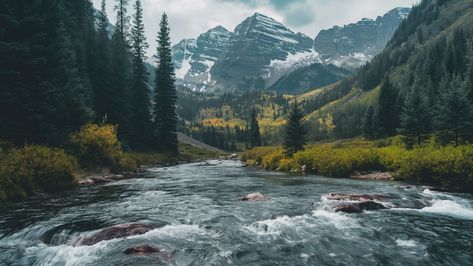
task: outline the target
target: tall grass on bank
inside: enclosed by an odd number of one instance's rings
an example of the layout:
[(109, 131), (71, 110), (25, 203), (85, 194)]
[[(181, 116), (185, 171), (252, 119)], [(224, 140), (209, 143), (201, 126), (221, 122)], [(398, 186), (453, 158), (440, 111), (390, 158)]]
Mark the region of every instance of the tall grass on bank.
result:
[(275, 147), (262, 147), (248, 151), (242, 154), (242, 160), (249, 164), (260, 165), (266, 169), (271, 170), (302, 172), (302, 167), (308, 173), (334, 177), (347, 177), (355, 172), (370, 171), (389, 171), (394, 173), (396, 179), (441, 186), (462, 191), (473, 191), (473, 145), (465, 145), (457, 147), (451, 146), (444, 147), (432, 145), (410, 149), (397, 145), (382, 147), (377, 147), (378, 143), (365, 141), (357, 143), (350, 143), (342, 145), (336, 144), (325, 144), (308, 146), (305, 151), (298, 152), (292, 157), (285, 156), (283, 149)]

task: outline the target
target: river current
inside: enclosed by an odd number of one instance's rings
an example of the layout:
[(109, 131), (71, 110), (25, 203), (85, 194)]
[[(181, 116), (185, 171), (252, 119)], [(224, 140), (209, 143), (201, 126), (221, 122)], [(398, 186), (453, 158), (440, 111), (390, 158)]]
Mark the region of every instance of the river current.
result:
[[(196, 163), (163, 168), (150, 169), (142, 177), (89, 187), (82, 187), (66, 193), (49, 196), (38, 196), (27, 201), (10, 205), (0, 213), (0, 265), (269, 265), (473, 265), (473, 195), (435, 192), (423, 187), (407, 186), (403, 183), (329, 178), (314, 176), (297, 176), (242, 167), (241, 163), (230, 161), (211, 161), (209, 165)], [(334, 201), (327, 199), (327, 194), (332, 193), (356, 193), (389, 195), (390, 200), (384, 203), (389, 209), (350, 214), (334, 211)], [(143, 234), (106, 240), (87, 246), (75, 246), (70, 243), (75, 238), (111, 226), (126, 223), (140, 223), (156, 225), (158, 227)], [(153, 255), (145, 256), (124, 254), (125, 249), (141, 244), (157, 246), (168, 252), (166, 257)], [(238, 199), (251, 192), (260, 192), (271, 198), (261, 202), (245, 202)]]

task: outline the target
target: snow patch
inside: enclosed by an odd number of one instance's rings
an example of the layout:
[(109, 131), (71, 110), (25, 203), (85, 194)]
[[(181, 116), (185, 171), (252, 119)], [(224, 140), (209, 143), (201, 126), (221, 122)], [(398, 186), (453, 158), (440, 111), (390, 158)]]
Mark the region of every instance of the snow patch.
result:
[(310, 51), (295, 53), (293, 54), (289, 53), (286, 58), (287, 59), (281, 60), (271, 60), (269, 67), (271, 68), (278, 69), (282, 69), (289, 68), (295, 65), (309, 65), (313, 63), (321, 63), (320, 58), (318, 52), (314, 51), (315, 50), (310, 50)]

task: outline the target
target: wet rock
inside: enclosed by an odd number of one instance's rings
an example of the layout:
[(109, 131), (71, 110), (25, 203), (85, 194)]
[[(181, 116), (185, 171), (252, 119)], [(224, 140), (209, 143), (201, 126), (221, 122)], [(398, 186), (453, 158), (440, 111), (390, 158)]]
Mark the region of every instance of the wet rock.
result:
[(108, 178), (104, 176), (94, 176), (89, 179), (92, 179), (96, 184), (101, 183), (108, 183), (113, 181), (113, 180)]
[(374, 210), (387, 209), (387, 207), (380, 203), (378, 203), (374, 201), (362, 201), (362, 202), (343, 204), (339, 205), (335, 207), (335, 212), (356, 213), (360, 213), (364, 210)]
[(239, 158), (238, 154), (233, 154), (230, 156), (229, 157), (230, 160), (238, 161), (239, 159)]
[(84, 186), (90, 186), (95, 184), (95, 181), (89, 178), (84, 178), (86, 179), (81, 179), (78, 183), (79, 185)]
[(245, 196), (241, 198), (241, 201), (251, 201), (249, 202), (264, 201), (270, 199), (262, 194), (263, 193), (255, 192), (257, 193), (252, 193)]
[(71, 241), (71, 245), (76, 246), (90, 246), (102, 241), (107, 240), (143, 234), (158, 227), (159, 226), (154, 225), (138, 223), (126, 223), (112, 226), (102, 229), (90, 235), (81, 236)]
[(153, 246), (146, 244), (143, 244), (131, 247), (126, 250), (125, 250), (124, 254), (129, 255), (142, 256), (146, 256), (155, 255), (160, 259), (166, 262), (170, 262), (171, 258), (171, 253), (165, 249), (154, 246)]
[(327, 197), (328, 200), (347, 201), (371, 201), (375, 200), (380, 201), (387, 201), (391, 199), (392, 199), (392, 197), (388, 195), (378, 194), (357, 194), (337, 193), (330, 193)]
[(392, 180), (393, 178), (393, 173), (389, 172), (357, 172), (350, 176), (351, 178), (367, 180)]

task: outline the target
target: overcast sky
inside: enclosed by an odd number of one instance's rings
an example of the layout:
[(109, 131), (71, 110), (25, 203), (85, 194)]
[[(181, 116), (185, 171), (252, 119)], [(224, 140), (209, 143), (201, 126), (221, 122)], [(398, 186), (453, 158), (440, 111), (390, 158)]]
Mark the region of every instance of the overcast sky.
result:
[[(364, 17), (374, 18), (385, 13), (395, 7), (411, 7), (418, 0), (142, 0), (144, 11), (144, 20), (150, 48), (149, 55), (154, 54), (155, 41), (162, 12), (167, 12), (171, 26), (171, 34), (173, 45), (184, 38), (194, 38), (211, 28), (221, 25), (231, 31), (247, 17), (257, 12), (270, 16), (281, 22), (294, 31), (304, 33), (314, 38), (320, 30), (329, 28), (335, 25), (343, 25), (357, 21)], [(107, 0), (108, 15), (111, 22), (115, 23), (115, 13), (113, 9), (116, 0)], [(94, 5), (99, 9), (101, 0), (93, 0)], [(129, 14), (133, 13), (132, 3), (136, 0), (130, 0)]]

